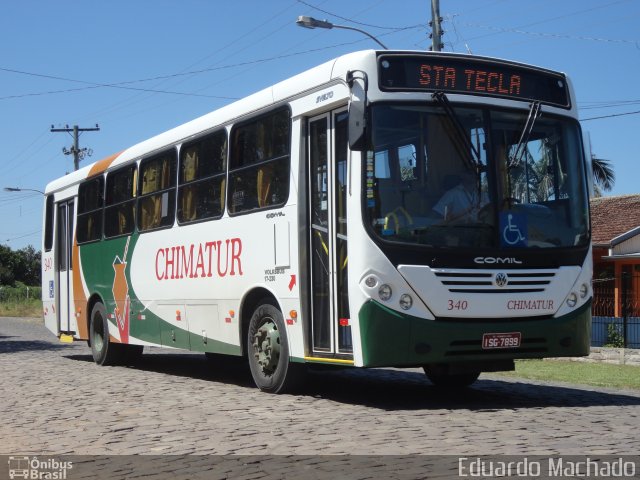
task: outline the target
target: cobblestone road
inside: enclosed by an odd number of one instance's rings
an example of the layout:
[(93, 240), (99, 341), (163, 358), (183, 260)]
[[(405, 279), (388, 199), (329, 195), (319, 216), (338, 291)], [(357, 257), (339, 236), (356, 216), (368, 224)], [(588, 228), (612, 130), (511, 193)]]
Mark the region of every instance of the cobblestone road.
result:
[(39, 322), (34, 320), (0, 318), (0, 454), (218, 454), (264, 455), (369, 454), (446, 454), (457, 455), (504, 454), (555, 455), (637, 454), (640, 450), (640, 392), (594, 389), (501, 379), (496, 376), (483, 376), (464, 396), (438, 393), (419, 370), (350, 370), (310, 373), (310, 384), (301, 395), (267, 395), (253, 387), (247, 366), (239, 362), (216, 366), (207, 362), (203, 355), (152, 349), (135, 368), (95, 366), (86, 343), (62, 345)]

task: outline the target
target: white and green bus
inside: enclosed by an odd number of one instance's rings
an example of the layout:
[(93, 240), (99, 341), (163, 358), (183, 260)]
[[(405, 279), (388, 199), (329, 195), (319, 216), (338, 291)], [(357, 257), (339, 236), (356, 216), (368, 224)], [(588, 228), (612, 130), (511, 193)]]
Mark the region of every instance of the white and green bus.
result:
[(337, 58), (54, 181), (46, 186), (43, 237), (43, 304), (46, 327), (65, 341), (87, 340), (98, 365), (134, 360), (149, 345), (247, 357), (256, 386), (267, 392), (282, 392), (296, 386), (309, 363), (359, 367), (422, 367), (433, 383), (446, 386), (469, 385), (484, 371), (513, 370), (514, 359), (587, 355), (590, 343), (591, 259), (587, 164), (572, 86), (565, 74), (522, 64), (468, 55), (406, 51), (360, 51)]

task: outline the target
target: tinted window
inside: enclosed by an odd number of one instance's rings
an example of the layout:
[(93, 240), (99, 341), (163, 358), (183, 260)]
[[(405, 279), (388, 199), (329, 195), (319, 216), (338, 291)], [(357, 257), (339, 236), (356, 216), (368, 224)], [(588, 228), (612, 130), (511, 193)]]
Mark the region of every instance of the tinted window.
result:
[(139, 189), (140, 195), (138, 205), (138, 227), (140, 231), (148, 230), (172, 225), (174, 221), (175, 205), (175, 180), (176, 158), (175, 149), (144, 160), (140, 163), (140, 182)]
[(225, 131), (219, 131), (185, 145), (181, 148), (179, 174), (178, 207), (178, 220), (182, 223), (221, 216), (224, 209), (224, 201), (227, 149), (227, 139)]
[(78, 243), (82, 243), (100, 239), (102, 235), (102, 229), (103, 207), (104, 199), (103, 195), (104, 187), (104, 178), (100, 176), (82, 183), (79, 187), (78, 198), (78, 209), (76, 235)]
[(136, 177), (136, 165), (132, 165), (110, 173), (107, 176), (105, 218), (105, 237), (110, 237), (128, 234), (133, 232), (135, 223)]
[(53, 195), (49, 195), (46, 199), (45, 216), (45, 224), (44, 243), (44, 247), (45, 251), (49, 251), (52, 249), (53, 241), (53, 224), (54, 210)]
[(228, 209), (230, 213), (236, 213), (282, 205), (287, 201), (289, 190), (290, 153), (290, 114), (288, 109), (283, 109), (235, 127), (232, 131), (230, 170), (229, 172)]

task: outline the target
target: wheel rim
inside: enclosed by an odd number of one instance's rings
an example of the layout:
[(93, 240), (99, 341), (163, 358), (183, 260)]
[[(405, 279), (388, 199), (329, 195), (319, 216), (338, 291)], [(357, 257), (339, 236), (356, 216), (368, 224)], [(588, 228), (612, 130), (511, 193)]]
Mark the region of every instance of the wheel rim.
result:
[(96, 315), (93, 320), (94, 326), (94, 334), (92, 340), (94, 346), (97, 351), (102, 351), (104, 346), (104, 332), (103, 323), (102, 319), (100, 315)]
[(253, 342), (254, 356), (261, 373), (265, 376), (271, 376), (277, 368), (280, 356), (280, 334), (276, 325), (273, 319), (267, 317), (253, 335)]

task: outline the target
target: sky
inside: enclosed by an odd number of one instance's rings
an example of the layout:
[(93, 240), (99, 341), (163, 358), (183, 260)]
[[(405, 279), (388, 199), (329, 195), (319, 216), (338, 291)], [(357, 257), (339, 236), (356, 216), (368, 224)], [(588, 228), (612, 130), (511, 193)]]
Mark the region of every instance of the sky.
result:
[[(247, 0), (111, 0), (3, 1), (0, 7), (0, 213), (0, 243), (17, 250), (31, 244), (40, 250), (42, 223), (42, 195), (36, 191), (6, 192), (4, 187), (43, 190), (47, 183), (73, 170), (73, 157), (62, 152), (74, 144), (69, 133), (52, 133), (50, 128), (93, 128), (98, 124), (100, 130), (81, 133), (79, 147), (90, 149), (81, 166), (87, 165), (323, 62), (352, 51), (378, 47), (364, 34), (346, 30), (308, 30), (295, 25), (296, 16), (304, 15), (366, 30), (391, 49), (427, 50), (430, 46), (431, 0)], [(633, 89), (640, 81), (640, 0), (440, 0), (444, 51), (498, 57), (566, 72), (574, 84), (582, 127), (588, 133), (593, 154), (611, 162), (616, 175), (615, 187), (604, 195), (640, 194), (637, 169), (640, 128), (640, 93)]]

